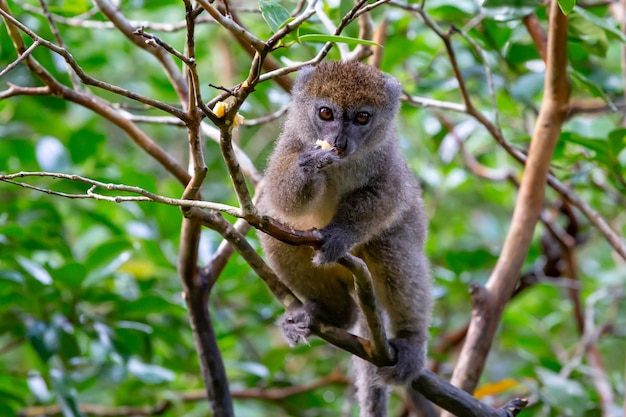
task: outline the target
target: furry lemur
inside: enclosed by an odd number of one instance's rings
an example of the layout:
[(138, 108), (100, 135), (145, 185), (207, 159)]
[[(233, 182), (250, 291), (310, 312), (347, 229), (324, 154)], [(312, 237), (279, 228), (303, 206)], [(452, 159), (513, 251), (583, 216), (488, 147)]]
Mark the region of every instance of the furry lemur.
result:
[(303, 309), (287, 312), (280, 321), (290, 345), (306, 339), (311, 316), (342, 328), (355, 328), (361, 335), (367, 338), (367, 330), (352, 294), (354, 286), (352, 273), (334, 262), (348, 252), (362, 258), (371, 272), (377, 299), (384, 309), (392, 334), (390, 343), (396, 350), (397, 363), (393, 366), (378, 368), (358, 358), (354, 358), (355, 378), (362, 417), (387, 416), (387, 383), (406, 384), (416, 377), (424, 365), (432, 302), (428, 261), (423, 252), (427, 223), (423, 210), (420, 187), (400, 152), (395, 128), (401, 85), (397, 80), (370, 66), (360, 63), (325, 62), (315, 67), (307, 67), (300, 71), (293, 89), (293, 99), (283, 130), (270, 157), (258, 206), (263, 213), (297, 229), (318, 229), (323, 238), (318, 251), (306, 246), (291, 246), (262, 233), (260, 237), (263, 248), (280, 279), (305, 302)]

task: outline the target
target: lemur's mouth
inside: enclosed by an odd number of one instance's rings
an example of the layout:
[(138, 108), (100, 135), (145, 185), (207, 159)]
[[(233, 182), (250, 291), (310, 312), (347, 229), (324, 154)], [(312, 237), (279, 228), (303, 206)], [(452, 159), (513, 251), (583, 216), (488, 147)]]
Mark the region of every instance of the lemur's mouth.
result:
[(329, 142), (325, 140), (318, 139), (316, 142), (316, 148), (329, 151), (341, 158), (345, 158), (347, 155), (347, 147), (338, 147), (335, 142), (335, 144), (334, 145)]
[(348, 152), (347, 148), (342, 148), (334, 147), (333, 151), (338, 157), (342, 159), (348, 156)]

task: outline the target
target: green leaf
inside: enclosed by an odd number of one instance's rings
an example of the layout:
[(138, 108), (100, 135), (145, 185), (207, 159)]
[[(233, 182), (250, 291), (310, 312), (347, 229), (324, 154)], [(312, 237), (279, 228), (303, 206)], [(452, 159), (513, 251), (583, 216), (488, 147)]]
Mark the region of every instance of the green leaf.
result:
[(134, 375), (142, 381), (148, 384), (158, 384), (166, 382), (172, 382), (175, 378), (175, 374), (171, 371), (160, 366), (145, 364), (134, 358), (131, 358), (128, 362), (127, 367), (129, 372)]
[(148, 313), (179, 314), (184, 311), (183, 307), (160, 296), (144, 294), (143, 297), (125, 305), (120, 307), (120, 315), (126, 318), (138, 318), (145, 317)]
[(623, 166), (620, 162), (619, 155), (626, 146), (626, 128), (620, 128), (611, 132), (608, 137), (608, 151), (611, 164), (610, 168), (612, 172), (619, 180), (618, 184), (623, 184), (623, 177), (624, 173)]
[(84, 13), (89, 11), (89, 2), (86, 0), (64, 0), (63, 6), (64, 12), (74, 14), (79, 14)]
[(94, 285), (102, 279), (108, 276), (114, 272), (125, 262), (130, 258), (132, 247), (131, 243), (124, 239), (114, 239), (95, 248), (88, 256), (85, 264), (90, 266), (90, 270), (82, 284), (84, 288)]
[(50, 382), (57, 396), (57, 401), (63, 413), (64, 417), (82, 417), (83, 415), (79, 410), (77, 401), (76, 400), (76, 390), (72, 387), (71, 382), (67, 375), (60, 370), (56, 369), (52, 369), (50, 372)]
[(259, 7), (263, 18), (271, 29), (274, 32), (278, 31), (287, 21), (291, 19), (289, 11), (279, 3), (275, 0), (259, 0)]
[(513, 8), (534, 7), (538, 7), (543, 2), (539, 0), (486, 0), (481, 6), (485, 8), (506, 7)]
[[(81, 163), (96, 154), (106, 141), (106, 136), (91, 126), (87, 126), (74, 132), (69, 138), (67, 147), (72, 163)], [(90, 138), (87, 141), (86, 138)]]
[(609, 141), (609, 150), (612, 155), (616, 158), (619, 154), (626, 146), (626, 128), (620, 128), (611, 132), (608, 137)]
[(573, 11), (574, 7), (576, 4), (576, 0), (558, 0), (558, 3), (564, 15), (567, 15)]
[(571, 67), (569, 67), (569, 72), (572, 77), (572, 79), (578, 83), (588, 92), (594, 97), (597, 97), (602, 99), (610, 106), (612, 110), (617, 112), (619, 110), (617, 108), (607, 95), (605, 93), (601, 86), (599, 85)]
[(572, 14), (569, 19), (570, 42), (581, 44), (587, 52), (605, 58), (609, 43), (609, 40), (606, 31), (579, 15)]
[(30, 396), (28, 379), (32, 373), (28, 372), (28, 378), (24, 378), (24, 373), (23, 371), (15, 375), (8, 375), (10, 365), (4, 368), (4, 373), (0, 373), (0, 397), (3, 401), (0, 401), (0, 416), (17, 416), (19, 412), (23, 409), (25, 403), (24, 399)]
[(494, 20), (503, 21), (517, 20), (528, 15), (533, 13), (541, 4), (542, 2), (538, 0), (486, 0), (482, 5), (483, 10), (488, 17)]
[(566, 415), (578, 417), (584, 416), (589, 401), (588, 393), (584, 388), (580, 382), (560, 375), (548, 369), (542, 368), (536, 369), (537, 376), (542, 385), (542, 396), (548, 404), (567, 410)]
[(579, 15), (588, 21), (597, 26), (603, 29), (616, 37), (624, 43), (626, 43), (626, 36), (615, 26), (608, 23), (608, 21), (597, 16), (585, 9), (579, 6), (575, 6), (573, 10)]
[[(436, 19), (446, 19), (450, 21), (476, 15), (479, 11), (479, 7), (475, 2), (471, 2), (454, 0), (439, 0), (435, 2), (428, 2), (427, 5), (429, 14)], [(352, 1), (352, 6), (355, 4)]]
[(576, 144), (584, 147), (595, 152), (599, 156), (606, 158), (608, 151), (607, 143), (605, 140), (597, 138), (590, 138), (584, 137), (573, 132), (562, 132), (560, 136), (560, 140)]
[(33, 348), (44, 362), (47, 362), (57, 351), (60, 345), (59, 335), (55, 326), (40, 321), (36, 321), (29, 325), (27, 333), (27, 337)]
[(71, 262), (64, 265), (60, 268), (52, 271), (55, 282), (60, 284), (72, 291), (78, 290), (82, 284), (86, 276), (86, 267), (81, 263), (75, 262)]
[(299, 37), (300, 42), (319, 42), (323, 43), (327, 42), (338, 43), (343, 43), (351, 45), (358, 45), (358, 44), (374, 46), (382, 46), (375, 42), (369, 40), (365, 40), (357, 38), (342, 36), (333, 35), (315, 34), (307, 34)]
[(41, 283), (45, 285), (50, 285), (52, 282), (52, 278), (46, 269), (37, 263), (23, 257), (17, 255), (16, 259), (22, 268), (34, 278)]

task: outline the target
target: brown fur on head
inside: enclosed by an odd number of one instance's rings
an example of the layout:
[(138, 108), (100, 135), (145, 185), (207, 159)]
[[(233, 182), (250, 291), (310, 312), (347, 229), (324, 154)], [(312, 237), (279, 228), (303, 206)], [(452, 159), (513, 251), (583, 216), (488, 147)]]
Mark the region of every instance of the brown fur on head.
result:
[(365, 104), (380, 107), (385, 105), (386, 97), (384, 93), (385, 85), (385, 75), (372, 66), (357, 62), (344, 63), (335, 61), (320, 63), (305, 84), (305, 92), (315, 97), (326, 99), (345, 109)]

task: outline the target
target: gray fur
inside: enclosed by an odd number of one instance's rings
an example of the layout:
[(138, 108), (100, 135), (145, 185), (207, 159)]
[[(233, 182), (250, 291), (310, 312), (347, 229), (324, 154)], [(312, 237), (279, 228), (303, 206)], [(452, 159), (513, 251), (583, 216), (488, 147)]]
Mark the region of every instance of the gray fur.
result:
[[(334, 262), (348, 251), (363, 259), (371, 272), (378, 302), (383, 308), (390, 325), (391, 343), (397, 351), (398, 362), (393, 366), (378, 369), (355, 358), (356, 381), (362, 417), (386, 416), (387, 383), (406, 384), (417, 376), (424, 364), (432, 303), (428, 262), (423, 253), (427, 224), (423, 211), (420, 187), (399, 151), (394, 124), (401, 87), (397, 81), (364, 64), (325, 63), (302, 71), (297, 80), (292, 104), (282, 133), (270, 158), (265, 177), (266, 181), (258, 206), (262, 212), (298, 229), (318, 228), (323, 237), (322, 247), (316, 252), (308, 247), (287, 245), (261, 232), (260, 240), (271, 265), (284, 283), (306, 302), (304, 308), (286, 313), (280, 323), (290, 345), (306, 339), (311, 316), (346, 329), (355, 325), (359, 313), (352, 295), (353, 281), (351, 274)], [(320, 106), (332, 110), (333, 120), (323, 120), (319, 115)], [(325, 151), (315, 144), (319, 138), (327, 141), (335, 147)], [(365, 124), (358, 123), (364, 113), (370, 116)], [(311, 95), (308, 91), (319, 91), (320, 97)], [(343, 108), (340, 103), (348, 103), (353, 107)], [(363, 94), (363, 104), (359, 100), (359, 94)]]

